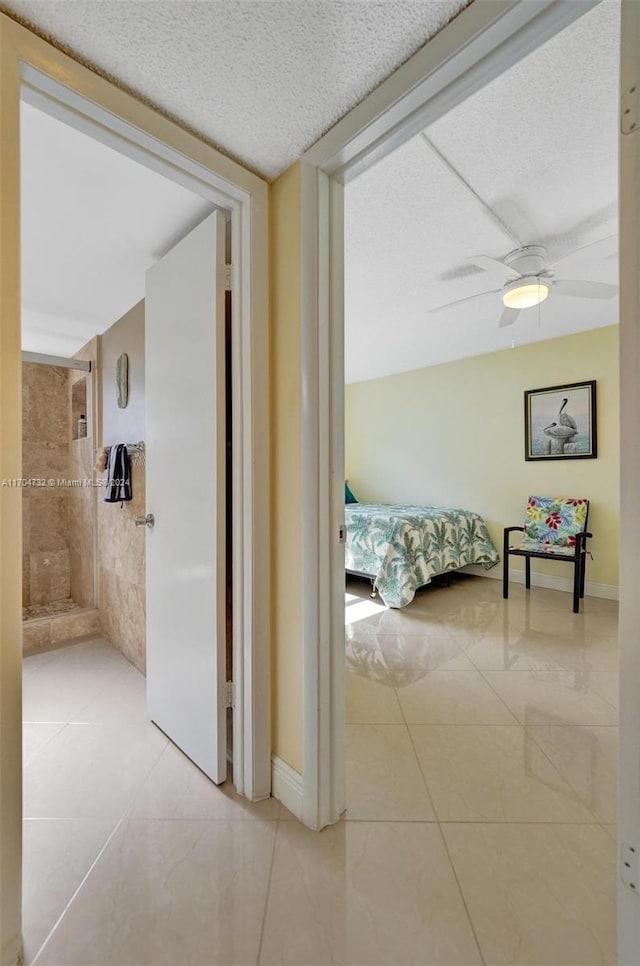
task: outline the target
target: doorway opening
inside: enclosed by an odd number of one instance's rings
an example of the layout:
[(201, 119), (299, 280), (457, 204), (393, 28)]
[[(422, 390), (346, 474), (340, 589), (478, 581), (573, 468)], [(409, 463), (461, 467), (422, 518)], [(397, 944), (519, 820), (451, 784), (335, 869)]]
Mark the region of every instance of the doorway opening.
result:
[[(351, 786), (357, 820), (383, 821), (395, 811), (395, 821), (438, 821), (461, 827), (445, 831), (444, 845), (451, 848), (443, 864), (460, 883), (459, 900), (466, 902), (471, 918), (462, 913), (468, 939), (475, 930), (484, 958), (503, 955), (494, 948), (486, 953), (487, 939), (478, 909), (487, 899), (476, 891), (476, 884), (487, 880), (480, 874), (473, 884), (474, 871), (466, 861), (475, 843), (463, 834), (462, 823), (478, 824), (478, 842), (487, 831), (487, 823), (506, 823), (505, 815), (516, 813), (515, 801), (501, 801), (502, 818), (496, 818), (496, 797), (490, 791), (506, 777), (491, 766), (490, 759), (506, 765), (506, 750), (485, 755), (488, 747), (472, 752), (472, 728), (480, 727), (489, 744), (508, 735), (521, 743), (510, 759), (520, 770), (521, 805), (532, 805), (523, 790), (531, 785), (547, 797), (565, 796), (580, 836), (588, 814), (595, 827), (596, 848), (607, 876), (607, 912), (600, 924), (600, 937), (593, 946), (599, 952), (601, 939), (610, 951), (615, 943), (616, 850), (614, 840), (602, 826), (601, 815), (613, 816), (615, 801), (615, 741), (611, 742), (617, 721), (615, 677), (617, 673), (615, 600), (617, 587), (616, 544), (619, 533), (618, 519), (610, 519), (611, 500), (606, 486), (600, 493), (601, 528), (605, 539), (613, 535), (612, 549), (599, 556), (600, 567), (608, 560), (613, 566), (609, 577), (593, 565), (588, 581), (605, 586), (590, 587), (586, 610), (575, 620), (563, 587), (550, 581), (529, 593), (529, 605), (520, 586), (513, 591), (507, 606), (512, 621), (505, 634), (502, 621), (505, 607), (499, 582), (477, 575), (456, 578), (450, 586), (437, 587), (434, 578), (426, 590), (416, 592), (425, 579), (410, 588), (413, 601), (391, 602), (391, 609), (378, 599), (370, 599), (368, 584), (356, 580), (348, 584), (346, 613), (348, 622), (347, 659), (351, 663), (346, 700), (348, 737), (346, 801), (341, 783), (341, 758), (345, 745), (343, 738), (344, 639), (341, 625), (344, 620), (344, 552), (340, 545), (344, 508), (344, 479), (348, 481), (357, 497), (368, 503), (460, 507), (480, 513), (493, 531), (493, 541), (500, 550), (503, 527), (523, 521), (529, 496), (540, 492), (521, 477), (524, 468), (544, 484), (540, 463), (524, 464), (523, 390), (562, 384), (562, 379), (542, 379), (534, 386), (516, 384), (505, 376), (501, 384), (497, 361), (492, 367), (491, 355), (523, 357), (535, 340), (522, 340), (511, 350), (510, 342), (475, 348), (469, 342), (478, 335), (480, 314), (459, 320), (454, 339), (469, 357), (484, 355), (477, 360), (478, 377), (471, 371), (476, 364), (451, 355), (436, 357), (452, 327), (430, 324), (429, 310), (457, 298), (453, 294), (429, 301), (420, 287), (425, 275), (429, 278), (430, 256), (441, 278), (432, 279), (439, 287), (459, 285), (459, 298), (467, 298), (493, 287), (500, 293), (508, 273), (493, 286), (473, 288), (481, 273), (480, 267), (466, 264), (476, 255), (485, 254), (499, 261), (525, 245), (543, 245), (549, 228), (541, 225), (538, 238), (518, 239), (490, 251), (474, 231), (471, 219), (450, 203), (455, 191), (465, 191), (468, 205), (486, 203), (495, 211), (497, 201), (508, 202), (512, 178), (527, 168), (528, 155), (503, 171), (498, 190), (504, 186), (504, 196), (487, 194), (490, 165), (476, 155), (483, 143), (472, 123), (463, 124), (458, 140), (467, 147), (458, 155), (442, 130), (450, 109), (459, 110), (478, 98), (474, 92), (488, 92), (486, 85), (516, 62), (519, 68), (531, 33), (522, 28), (519, 45), (508, 51), (508, 44), (481, 71), (471, 57), (460, 54), (460, 73), (437, 84), (438, 67), (425, 64), (425, 93), (422, 103), (407, 79), (406, 115), (396, 107), (400, 81), (386, 92), (379, 91), (368, 115), (365, 107), (337, 132), (307, 154), (309, 169), (303, 170), (303, 221), (307, 216), (316, 230), (310, 234), (317, 246), (315, 267), (304, 253), (309, 237), (303, 238), (303, 278), (318, 279), (319, 298), (309, 297), (307, 357), (303, 359), (303, 380), (311, 385), (314, 393), (303, 429), (310, 496), (306, 503), (305, 523), (311, 530), (305, 558), (309, 603), (304, 615), (308, 645), (305, 649), (305, 681), (321, 707), (328, 677), (332, 681), (329, 711), (306, 715), (305, 723), (310, 739), (306, 745), (305, 776), (311, 772), (320, 789), (312, 788), (308, 804), (319, 825), (336, 820), (345, 805), (348, 831)], [(370, 283), (358, 305), (349, 302), (350, 190), (365, 203), (367, 181), (373, 190), (368, 199), (376, 222), (375, 237), (382, 257), (376, 263), (362, 255), (363, 276), (368, 268)], [(618, 471), (616, 444), (619, 422), (616, 335), (602, 337), (608, 348), (591, 352), (606, 368), (597, 378), (612, 389), (606, 414), (600, 409), (598, 418), (607, 420), (614, 447), (611, 466), (615, 487)], [(585, 487), (597, 486), (594, 475), (585, 473), (590, 462), (556, 462), (556, 475), (546, 486), (554, 491), (580, 496)], [(346, 390), (347, 429), (346, 448), (342, 446), (343, 387), (340, 375), (344, 358), (342, 324), (349, 339), (350, 311), (353, 328), (353, 354), (345, 360), (361, 370)], [(494, 469), (476, 461), (474, 445), (480, 446), (503, 428), (502, 452), (514, 443), (514, 458), (507, 468), (503, 456), (497, 455)], [(483, 408), (499, 389), (503, 394), (495, 411), (501, 416), (487, 419), (464, 448), (454, 445), (468, 423), (485, 412)], [(612, 72), (607, 122), (611, 134), (613, 182), (615, 186), (617, 146), (617, 71)], [(416, 236), (428, 241), (417, 248), (419, 262), (406, 265), (403, 247), (412, 210), (419, 212)], [(501, 144), (507, 148), (518, 125), (504, 121), (505, 110), (481, 111), (467, 122), (478, 121), (492, 129), (492, 117), (503, 127)], [(551, 683), (554, 679), (581, 708), (573, 722), (570, 714), (554, 716)], [(444, 264), (438, 260), (452, 222), (467, 244), (464, 253)], [(414, 342), (403, 343), (398, 336), (407, 315), (407, 302), (412, 296), (421, 314), (416, 324)], [(602, 241), (618, 227), (606, 227), (612, 208), (601, 217), (596, 214), (589, 228), (597, 230), (583, 244)], [(404, 171), (376, 182), (376, 174), (393, 161), (393, 149), (400, 155), (406, 149)], [(503, 483), (514, 482), (513, 492), (503, 496), (498, 511), (492, 503), (493, 491), (482, 505), (481, 490), (484, 484), (496, 491)], [(435, 244), (427, 237), (438, 221), (432, 217), (440, 199), (450, 216)], [(590, 727), (583, 714), (590, 716), (598, 705), (602, 730), (595, 742), (581, 731)], [(388, 590), (397, 576), (400, 585), (403, 577), (395, 572), (396, 557), (386, 542), (381, 551), (388, 566)], [(431, 205), (420, 203), (430, 183), (441, 185), (443, 179), (450, 179), (447, 187)], [(590, 897), (583, 893), (584, 941), (591, 943)], [(619, 17), (619, 8), (605, 4), (584, 17), (583, 28), (587, 30), (588, 16)], [(543, 733), (562, 739), (563, 750), (530, 742), (534, 732), (540, 740)], [(488, 847), (489, 834), (477, 852), (486, 856), (501, 853), (497, 833)], [(606, 627), (597, 657), (591, 650), (596, 625)], [(491, 222), (496, 232), (511, 226), (505, 209)], [(378, 577), (378, 572), (351, 559), (346, 568)], [(505, 417), (505, 395), (511, 399), (517, 424)], [(363, 366), (375, 353), (382, 368), (365, 372)], [(603, 332), (617, 324), (617, 318), (594, 325), (593, 332)], [(382, 275), (389, 279), (390, 300), (381, 299)], [(590, 868), (591, 881), (601, 882), (599, 860)], [(597, 280), (593, 266), (590, 275), (564, 275), (564, 279)], [(405, 184), (409, 185), (403, 211), (396, 205)], [(482, 694), (462, 696), (465, 684), (473, 689), (477, 683)], [(538, 191), (534, 219), (543, 212), (542, 194)], [(604, 285), (616, 280), (616, 263), (604, 267), (613, 272), (613, 279), (601, 278)], [(562, 44), (561, 23), (543, 39), (558, 34), (557, 44)], [(489, 338), (496, 332), (501, 312), (495, 312)], [(557, 337), (579, 339), (577, 327)], [(405, 352), (397, 369), (383, 367)], [(367, 746), (362, 734), (368, 730), (377, 737)], [(508, 905), (514, 895), (507, 885), (502, 892)], [(527, 48), (544, 54), (540, 39)], [(446, 691), (455, 682), (461, 689), (457, 697)], [(341, 300), (343, 268), (346, 273), (344, 307)], [(465, 761), (472, 787), (464, 789)], [(464, 187), (451, 167), (458, 168), (468, 186)], [(568, 473), (570, 467), (583, 466), (582, 475)], [(570, 923), (559, 940), (569, 942)], [(440, 426), (449, 437), (435, 441)], [(529, 814), (532, 825), (545, 810)], [(564, 240), (556, 237), (555, 242), (573, 242), (567, 229)], [(420, 187), (411, 189), (411, 176), (417, 176)], [(536, 139), (531, 152), (544, 162), (536, 152), (541, 142)], [(575, 251), (578, 244), (564, 247), (564, 255)], [(474, 714), (486, 719), (482, 725), (473, 723)], [(405, 793), (398, 791), (403, 768)], [(446, 421), (458, 414), (460, 427)], [(458, 387), (458, 411), (451, 398)], [(587, 36), (582, 54), (592, 50)], [(445, 58), (444, 35), (442, 49), (432, 52)], [(381, 222), (390, 229), (386, 234), (378, 231)], [(468, 484), (477, 483), (469, 501)], [(542, 773), (551, 766), (547, 786)], [(314, 755), (313, 739), (319, 742), (320, 751)], [(449, 56), (457, 42), (452, 32)], [(419, 354), (434, 351), (429, 362)], [(413, 136), (415, 157), (408, 157)], [(350, 512), (357, 521), (359, 511), (357, 505)], [(457, 458), (458, 474), (449, 472)], [(406, 542), (410, 554), (415, 548), (410, 539)], [(523, 682), (533, 680), (529, 694)], [(385, 739), (385, 728), (396, 744)], [(563, 213), (558, 202), (553, 215)], [(587, 679), (604, 693), (587, 686)], [(402, 400), (392, 398), (395, 387)], [(536, 611), (535, 600), (540, 602), (542, 613)], [(527, 909), (518, 912), (526, 922)], [(326, 648), (327, 637), (336, 647)], [(431, 129), (440, 125), (439, 137)], [(614, 50), (617, 55), (619, 42), (616, 36)], [(370, 137), (367, 124), (376, 130)], [(430, 137), (439, 155), (426, 140)], [(343, 450), (346, 454), (346, 473), (343, 464)], [(603, 663), (598, 671), (592, 662)], [(587, 72), (594, 65), (586, 61)], [(439, 169), (439, 181), (432, 176)], [(310, 542), (320, 543), (316, 551)], [(449, 569), (441, 565), (436, 572)], [(578, 486), (580, 492), (568, 493)]]
[[(620, 39), (619, 4), (596, 7), (345, 186), (345, 414), (347, 819), (437, 816), (443, 821), (528, 821), (563, 814), (566, 822), (616, 823), (619, 508), (618, 249), (617, 90)], [(586, 599), (576, 616), (571, 607), (572, 580), (560, 564), (534, 566), (533, 589), (523, 593), (524, 571), (511, 573), (510, 600), (502, 598), (504, 528), (530, 519), (529, 534), (543, 529), (555, 508), (543, 512), (530, 498), (562, 493), (590, 507), (589, 529), (594, 535), (587, 563)], [(525, 270), (549, 289), (548, 298), (518, 313), (504, 303)], [(513, 740), (508, 798), (503, 791), (505, 748), (488, 753), (485, 738)], [(538, 387), (550, 387), (540, 413), (523, 422), (523, 398)], [(566, 112), (559, 118), (535, 109), (546, 102), (546, 85), (553, 85)], [(595, 422), (611, 445), (593, 461), (590, 435)], [(597, 411), (582, 404), (585, 378), (599, 388)], [(538, 740), (542, 765), (532, 770), (530, 745)], [(405, 782), (414, 790), (395, 804), (394, 787)], [(595, 32), (603, 39), (595, 61), (588, 38)], [(551, 750), (544, 724), (553, 729), (557, 747)], [(480, 775), (470, 766), (487, 755)], [(564, 521), (573, 511), (559, 506)]]
[[(3, 343), (2, 450), (6, 477), (21, 477), (20, 414), (20, 176), (19, 163), (21, 99), (82, 132), (199, 196), (217, 209), (231, 213), (233, 251), (231, 281), (234, 302), (233, 351), (233, 464), (234, 512), (233, 581), (234, 684), (233, 693), (235, 792), (254, 802), (269, 796), (271, 781), (269, 709), (269, 675), (268, 486), (268, 422), (267, 317), (267, 185), (261, 179), (94, 73), (3, 15), (1, 35), (4, 97), (0, 140), (10, 159), (0, 185), (3, 237), (9, 239), (0, 258)], [(2, 503), (3, 645), (0, 675), (3, 709), (2, 733), (3, 789), (1, 806), (4, 848), (1, 873), (4, 901), (1, 912), (4, 956), (17, 961), (20, 954), (20, 927), (22, 835), (20, 798), (22, 721), (19, 695), (22, 673), (20, 517), (21, 493), (4, 490)]]
[[(23, 934), (25, 962), (31, 963), (48, 943), (90, 872), (128, 814), (161, 819), (178, 815), (188, 786), (187, 807), (204, 815), (244, 811), (243, 801), (233, 788), (232, 708), (225, 707), (225, 680), (233, 674), (233, 510), (229, 499), (233, 486), (233, 326), (230, 291), (224, 291), (225, 261), (232, 249), (231, 220), (207, 201), (28, 104), (22, 105), (23, 345), (23, 577), (24, 793)], [(195, 618), (192, 610), (182, 614), (183, 635), (169, 640), (175, 656), (159, 652), (157, 627), (147, 633), (149, 613), (164, 605), (148, 572), (156, 537), (169, 527), (186, 529), (185, 511), (195, 519), (220, 573), (214, 571), (206, 603), (216, 595), (224, 610)], [(158, 373), (160, 342), (166, 341), (154, 296), (174, 253), (189, 243), (191, 259), (197, 257), (211, 217), (215, 218), (216, 258), (205, 255), (206, 272), (171, 282), (187, 301), (211, 290), (224, 310), (218, 316), (206, 307), (199, 317), (185, 301), (174, 339), (193, 346), (197, 356), (190, 368), (182, 367), (175, 346), (169, 351), (174, 368)], [(213, 752), (222, 756), (212, 777), (229, 783), (220, 791), (199, 768), (208, 768), (167, 711), (157, 680), (170, 675), (183, 719), (194, 713), (189, 671), (198, 634), (209, 642), (196, 670), (208, 689), (209, 717), (224, 729)], [(186, 385), (203, 410), (210, 411), (199, 381), (208, 356), (196, 342), (213, 330), (220, 361), (206, 379), (216, 388), (217, 417), (196, 428), (185, 415), (176, 449), (172, 501), (163, 505), (161, 487), (173, 470), (164, 454), (159, 474), (157, 450), (165, 454), (177, 428), (159, 412), (158, 381), (179, 416)], [(208, 451), (206, 433), (213, 433), (218, 461), (207, 474), (206, 485), (219, 491), (213, 521), (199, 511), (196, 473), (189, 457)], [(158, 516), (152, 530), (148, 523), (153, 509)], [(204, 594), (195, 572), (196, 592)], [(216, 667), (226, 676), (216, 682)]]

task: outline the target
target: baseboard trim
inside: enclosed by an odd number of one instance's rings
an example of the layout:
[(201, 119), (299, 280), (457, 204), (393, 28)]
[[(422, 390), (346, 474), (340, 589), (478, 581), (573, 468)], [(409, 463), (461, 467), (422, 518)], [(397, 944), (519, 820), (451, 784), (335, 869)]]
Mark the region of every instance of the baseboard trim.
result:
[(287, 763), (276, 756), (272, 756), (272, 796), (278, 800), (297, 818), (301, 821), (303, 810), (303, 777)]
[[(532, 571), (531, 575), (532, 587), (539, 587), (573, 593), (573, 578), (555, 576)], [(586, 581), (585, 586), (585, 595), (598, 598), (614, 600), (619, 600), (619, 586)], [(471, 565), (461, 569), (465, 572), (479, 576), (502, 580), (502, 568), (498, 566), (488, 571), (477, 565)], [(524, 584), (525, 580), (524, 570), (509, 568), (509, 582)]]

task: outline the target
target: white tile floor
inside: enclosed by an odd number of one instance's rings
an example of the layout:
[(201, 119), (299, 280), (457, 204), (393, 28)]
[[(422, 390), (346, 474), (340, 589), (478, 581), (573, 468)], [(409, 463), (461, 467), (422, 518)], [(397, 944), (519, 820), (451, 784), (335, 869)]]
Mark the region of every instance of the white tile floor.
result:
[(615, 963), (614, 871), (615, 867), (616, 607), (610, 602), (587, 599), (582, 615), (572, 616), (568, 595), (534, 589), (529, 601), (519, 587), (505, 606), (496, 580), (472, 578), (423, 592), (408, 609), (390, 612), (369, 600), (367, 585), (353, 581), (347, 592), (347, 769), (349, 807), (345, 821), (317, 835), (305, 829), (273, 800), (252, 807), (226, 787), (217, 789), (146, 720), (143, 678), (104, 641), (97, 640), (25, 659), (25, 948), (27, 964), (66, 966), (313, 966), (459, 966), (513, 964), (564, 966)]
[[(392, 611), (369, 599), (369, 585), (354, 579), (347, 586), (347, 821), (386, 821), (385, 827), (407, 822), (417, 835), (419, 828), (438, 828), (445, 846), (439, 861), (453, 874), (466, 921), (473, 934), (476, 959), (457, 950), (420, 955), (421, 941), (396, 960), (388, 946), (389, 963), (446, 963), (527, 964), (531, 966), (583, 966), (615, 962), (615, 817), (617, 733), (617, 604), (588, 598), (580, 615), (573, 615), (569, 595), (535, 588), (528, 596), (522, 587), (512, 587), (510, 601), (502, 601), (500, 581), (460, 577), (449, 587), (428, 588), (405, 610)], [(425, 915), (423, 929), (430, 928), (434, 915)]]

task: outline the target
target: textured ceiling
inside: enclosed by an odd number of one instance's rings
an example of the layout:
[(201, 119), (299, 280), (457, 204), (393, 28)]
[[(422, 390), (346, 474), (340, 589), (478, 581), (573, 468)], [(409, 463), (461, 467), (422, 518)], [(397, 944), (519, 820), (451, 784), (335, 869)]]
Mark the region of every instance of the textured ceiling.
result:
[(144, 296), (145, 270), (213, 208), (200, 198), (98, 142), (23, 103), (21, 119), (22, 296), (22, 333), (24, 350), (66, 355), (72, 354), (97, 333), (101, 333)]
[(90, 65), (141, 96), (267, 178), (276, 177), (348, 111), (467, 5), (469, 0), (223, 0), (166, 0), (114, 2), (97, 0), (0, 0), (0, 8), (9, 11)]
[[(481, 253), (500, 258), (521, 245), (543, 244), (556, 256), (617, 232), (617, 137), (620, 5), (616, 0), (604, 2), (428, 129), (426, 140), (420, 135), (346, 187), (346, 371), (348, 381), (357, 381), (504, 348), (618, 322), (618, 299), (600, 301), (552, 296), (539, 308), (523, 311), (513, 327), (497, 329), (502, 306), (499, 294), (437, 314), (428, 312), (433, 307), (486, 290), (500, 288), (504, 279), (469, 266), (467, 259)], [(600, 258), (595, 250), (573, 255), (556, 268), (558, 277), (617, 282), (617, 258)], [(452, 172), (450, 164), (461, 174), (468, 187)], [(482, 200), (498, 215), (490, 216)]]

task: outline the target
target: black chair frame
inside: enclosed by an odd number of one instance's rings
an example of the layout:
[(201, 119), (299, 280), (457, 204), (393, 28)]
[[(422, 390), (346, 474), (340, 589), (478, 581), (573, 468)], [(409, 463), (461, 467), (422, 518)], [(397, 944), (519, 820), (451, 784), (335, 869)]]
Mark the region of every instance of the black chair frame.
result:
[(576, 541), (575, 552), (570, 555), (563, 555), (539, 551), (535, 551), (509, 547), (510, 534), (517, 531), (524, 532), (524, 526), (514, 526), (504, 528), (503, 554), (503, 598), (508, 600), (509, 592), (509, 555), (525, 557), (525, 586), (528, 591), (531, 586), (531, 575), (530, 564), (531, 558), (546, 559), (570, 563), (574, 564), (573, 595), (573, 613), (579, 613), (580, 600), (584, 598), (585, 590), (586, 556), (587, 552), (586, 541), (593, 536), (587, 529), (588, 507), (584, 530), (576, 534)]

